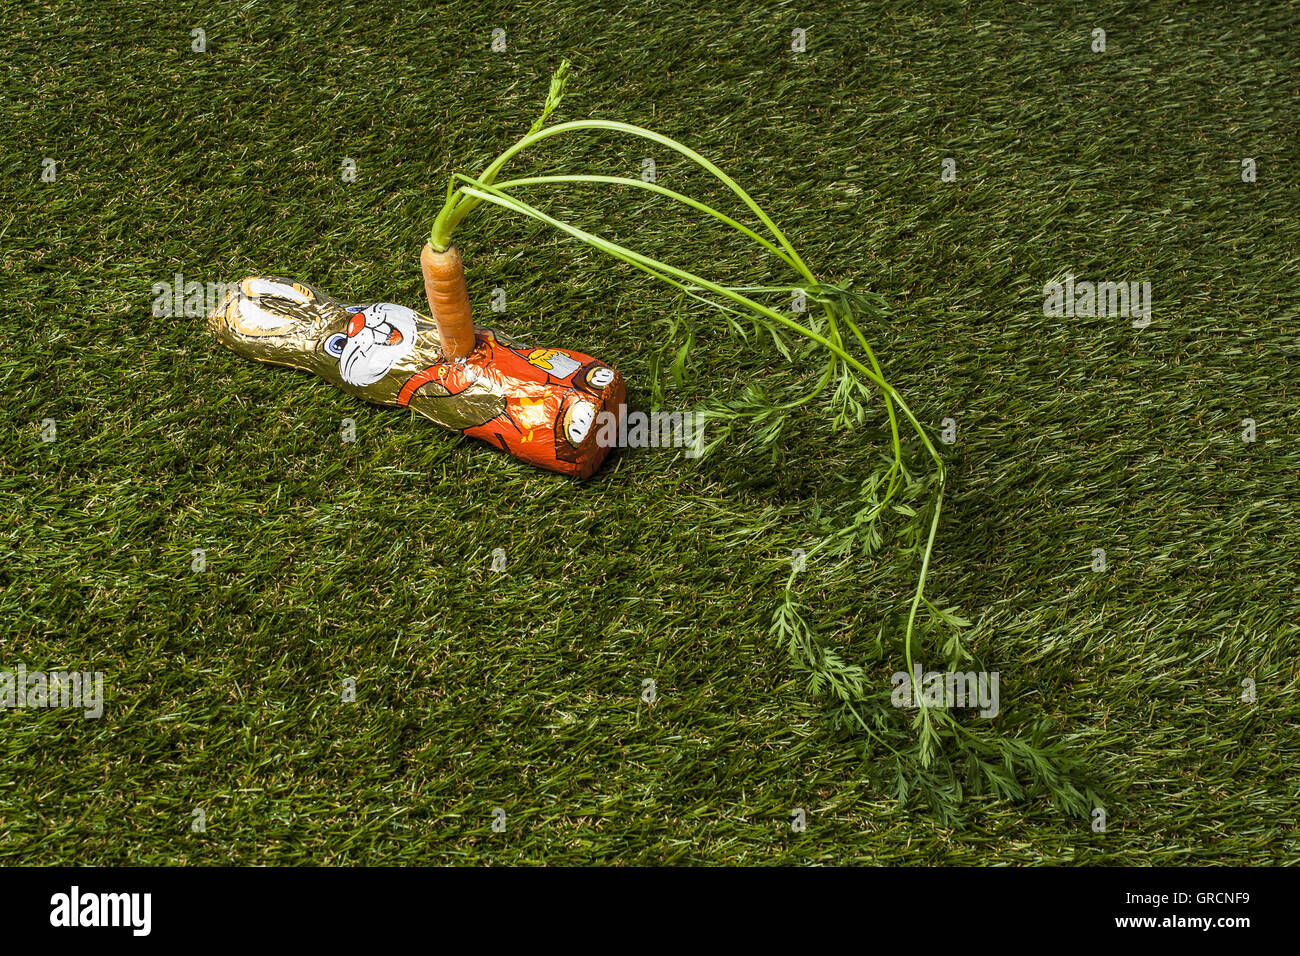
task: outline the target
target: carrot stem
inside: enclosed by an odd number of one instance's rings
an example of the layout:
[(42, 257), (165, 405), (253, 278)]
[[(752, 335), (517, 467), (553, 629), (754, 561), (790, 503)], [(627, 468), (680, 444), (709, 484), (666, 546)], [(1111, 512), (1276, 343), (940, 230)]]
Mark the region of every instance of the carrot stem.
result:
[[(494, 186), (480, 182), (475, 186), (463, 185), (460, 190), (469, 196), (521, 213), (567, 233), (670, 284), (689, 291), (686, 282), (734, 301), (784, 327), (820, 344), (876, 385), (905, 415), (936, 467), (936, 493), (933, 513), (916, 588), (909, 609), (904, 638), (905, 653), (909, 674), (914, 675), (912, 650), (916, 615), (922, 600), (942, 508), (946, 471), (942, 459), (919, 421), (896, 390), (885, 380), (873, 355), (870, 369), (845, 350), (842, 345), (731, 289), (627, 248), (552, 217)], [(901, 469), (901, 452), (897, 424), (891, 409), (890, 420), (896, 453), (895, 466)]]

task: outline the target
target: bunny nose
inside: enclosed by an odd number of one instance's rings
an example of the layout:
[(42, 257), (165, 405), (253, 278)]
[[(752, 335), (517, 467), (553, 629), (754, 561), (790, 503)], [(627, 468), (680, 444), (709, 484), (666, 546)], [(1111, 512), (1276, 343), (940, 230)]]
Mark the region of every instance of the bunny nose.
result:
[(348, 337), (352, 337), (359, 333), (365, 326), (365, 320), (363, 312), (353, 313), (347, 327), (347, 333)]

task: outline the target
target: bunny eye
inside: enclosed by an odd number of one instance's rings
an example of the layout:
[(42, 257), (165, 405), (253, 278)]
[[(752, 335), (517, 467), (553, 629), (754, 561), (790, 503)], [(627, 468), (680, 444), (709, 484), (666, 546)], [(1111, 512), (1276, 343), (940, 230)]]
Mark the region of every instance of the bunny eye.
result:
[(326, 341), (324, 348), (330, 354), (336, 357), (341, 356), (347, 341), (347, 336), (341, 333), (337, 333), (329, 337)]

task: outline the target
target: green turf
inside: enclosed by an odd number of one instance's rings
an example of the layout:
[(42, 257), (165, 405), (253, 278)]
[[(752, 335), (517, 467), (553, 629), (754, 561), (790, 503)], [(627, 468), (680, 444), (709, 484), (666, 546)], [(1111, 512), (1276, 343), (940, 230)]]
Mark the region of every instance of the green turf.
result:
[[(739, 13), (730, 3), (647, 10), (572, 3), (129, 5), (4, 3), (0, 115), (4, 426), (0, 431), (0, 668), (103, 670), (109, 695), (102, 720), (38, 710), (0, 712), (0, 861), (36, 863), (816, 863), (1295, 863), (1298, 796), (1297, 264), (1300, 260), (1300, 13), (1287, 4), (910, 5), (850, 2)], [(967, 646), (1003, 683), (996, 732), (1014, 736), (1050, 717), (1053, 736), (1089, 767), (1106, 803), (1105, 833), (1037, 798), (966, 797), (957, 823), (889, 794), (767, 632), (795, 549), (810, 541), (816, 503), (834, 505), (838, 479), (865, 476), (883, 433), (831, 436), (813, 407), (773, 460), (737, 444), (700, 463), (660, 450), (627, 451), (582, 485), (540, 472), (405, 412), (365, 406), (307, 375), (250, 364), (216, 346), (199, 319), (153, 317), (153, 283), (282, 272), (354, 301), (423, 302), (416, 258), (454, 169), (476, 171), (529, 128), (561, 56), (575, 61), (559, 120), (599, 116), (655, 127), (710, 156), (760, 199), (819, 275), (872, 288), (891, 303), (891, 321), (868, 331), (890, 378), (926, 423), (959, 423), (929, 594), (977, 620)], [(484, 210), (458, 233), (478, 313), (531, 342), (572, 346), (617, 363), (639, 408), (676, 301), (648, 278), (522, 220)], [(657, 256), (738, 282), (789, 282), (720, 228), (698, 226), (651, 197), (590, 188), (539, 202)], [(819, 622), (857, 660), (907, 597), (910, 573), (882, 557), (812, 563), (798, 588)], [(812, 373), (728, 337), (706, 311), (687, 309), (698, 342), (671, 407)], [(666, 152), (614, 137), (559, 145), (520, 167), (636, 175), (651, 156), (662, 184), (724, 198)], [(1070, 273), (1089, 280), (1153, 282), (1154, 321), (1043, 316), (1042, 284)], [(886, 692), (900, 649), (890, 644), (871, 672)], [(493, 287), (508, 291), (505, 316), (486, 309)], [(942, 158), (957, 159), (958, 182), (940, 182)], [(42, 158), (58, 160), (56, 183), (40, 181)], [(790, 51), (792, 29), (807, 29), (807, 53)], [(358, 161), (357, 182), (341, 182), (344, 156)], [(1258, 181), (1242, 183), (1242, 158), (1257, 160)], [(208, 52), (190, 51), (194, 27), (206, 29)], [(507, 29), (507, 52), (489, 50), (495, 27)], [(356, 419), (357, 442), (340, 441), (342, 419)], [(207, 572), (191, 571), (192, 549), (207, 549)], [(1093, 548), (1107, 549), (1108, 570), (1091, 571)], [(1091, 51), (1093, 28), (1107, 30), (1107, 52)]]

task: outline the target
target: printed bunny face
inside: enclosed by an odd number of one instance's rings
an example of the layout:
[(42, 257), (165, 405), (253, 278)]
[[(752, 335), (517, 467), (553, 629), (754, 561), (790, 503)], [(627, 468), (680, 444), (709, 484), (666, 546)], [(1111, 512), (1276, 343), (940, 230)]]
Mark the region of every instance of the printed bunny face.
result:
[(389, 303), (378, 303), (352, 312), (346, 330), (329, 336), (324, 343), (325, 351), (339, 360), (339, 371), (345, 383), (362, 388), (380, 381), (399, 360), (411, 352), (416, 342), (418, 314), (407, 308)]
[(563, 425), (565, 437), (575, 447), (580, 446), (587, 436), (596, 417), (597, 409), (592, 402), (585, 400), (572, 402), (563, 416)]
[(615, 378), (615, 373), (612, 369), (604, 367), (596, 367), (587, 377), (587, 382), (593, 387), (597, 389), (602, 389), (609, 385)]

